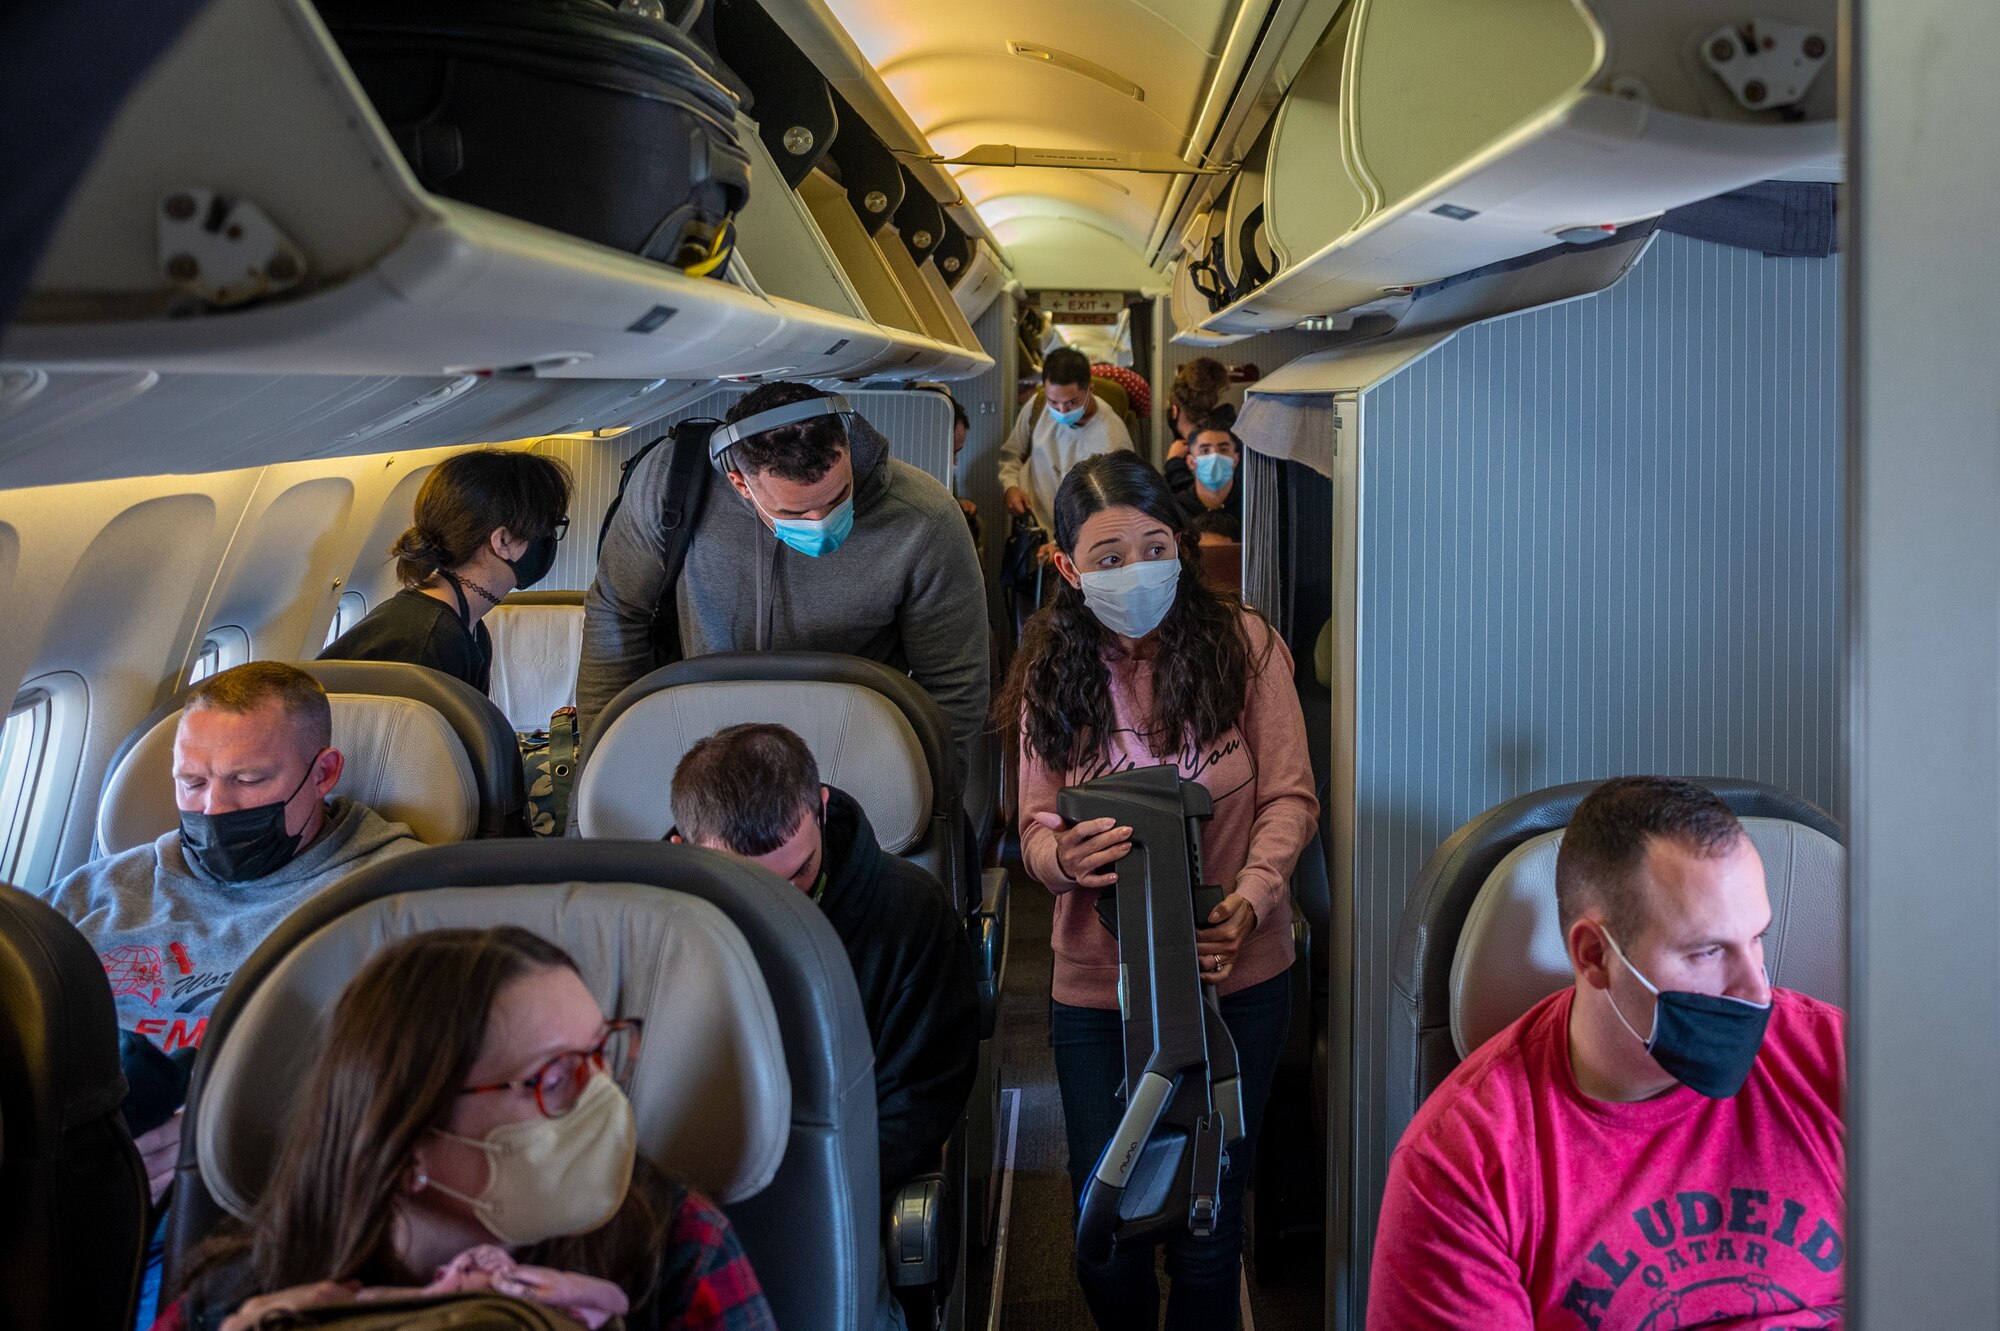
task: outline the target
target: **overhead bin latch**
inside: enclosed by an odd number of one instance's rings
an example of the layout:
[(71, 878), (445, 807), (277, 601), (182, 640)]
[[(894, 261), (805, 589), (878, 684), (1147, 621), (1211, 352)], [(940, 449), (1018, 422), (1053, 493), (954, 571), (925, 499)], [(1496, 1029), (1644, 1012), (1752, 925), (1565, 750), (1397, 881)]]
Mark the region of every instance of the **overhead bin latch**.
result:
[(1755, 111), (1788, 108), (1803, 100), (1833, 52), (1829, 39), (1814, 28), (1758, 18), (1741, 28), (1722, 27), (1701, 40), (1701, 57), (1706, 66), (1726, 85), (1741, 106)]
[(162, 273), (171, 283), (213, 305), (226, 308), (295, 288), (303, 281), (309, 268), (303, 253), (255, 202), (229, 199), (210, 189), (186, 188), (166, 196), (157, 210), (157, 244)]

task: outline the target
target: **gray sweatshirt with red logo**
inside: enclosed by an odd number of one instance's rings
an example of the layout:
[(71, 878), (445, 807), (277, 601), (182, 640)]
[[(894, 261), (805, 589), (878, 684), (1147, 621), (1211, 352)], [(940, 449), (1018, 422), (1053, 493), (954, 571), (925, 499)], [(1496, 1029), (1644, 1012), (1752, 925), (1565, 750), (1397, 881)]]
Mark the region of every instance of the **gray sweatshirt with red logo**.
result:
[(326, 828), (314, 843), (271, 875), (235, 884), (214, 879), (184, 856), (178, 830), (142, 846), (86, 864), (57, 884), (46, 897), (50, 905), (69, 918), (99, 952), (112, 988), (120, 1026), (146, 1036), (167, 1051), (198, 1045), (212, 1008), (238, 967), (293, 910), (308, 898), (366, 864), (422, 847), (404, 824), (388, 822), (366, 807), (338, 796), (329, 802)]

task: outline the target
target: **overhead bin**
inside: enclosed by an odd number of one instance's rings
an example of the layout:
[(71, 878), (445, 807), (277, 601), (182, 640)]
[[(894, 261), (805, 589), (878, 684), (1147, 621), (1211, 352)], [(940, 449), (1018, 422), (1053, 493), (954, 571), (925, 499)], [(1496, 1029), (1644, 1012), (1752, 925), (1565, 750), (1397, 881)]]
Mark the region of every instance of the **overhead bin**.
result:
[[(600, 390), (537, 389), (519, 414), (487, 414), (484, 406), (515, 395), (492, 384), (537, 380), (630, 382), (605, 390), (612, 400), (655, 381), (737, 376), (960, 379), (991, 364), (975, 347), (935, 339), (914, 315), (876, 328), (872, 305), (858, 318), (851, 299), (831, 310), (678, 269), (423, 190), (305, 0), (212, 0), (129, 101), (74, 195), (0, 350), (0, 362), (22, 373), (238, 376), (250, 411), (256, 375), (414, 381), (400, 401), (379, 404), (394, 416), (468, 377), (475, 382), (437, 410), (420, 413), (431, 445), (546, 433), (587, 412)], [(202, 293), (211, 272), (262, 286), (234, 305)], [(451, 426), (458, 410), (477, 399), (477, 434)], [(236, 427), (215, 395), (200, 392), (222, 433)], [(0, 414), (0, 458), (9, 432), (25, 417)], [(356, 453), (383, 442), (380, 435), (350, 440)]]
[[(732, 0), (716, 9), (717, 44), (745, 78), (759, 122), (760, 156), (786, 161), (776, 172), (792, 189), (753, 195), (752, 210), (776, 243), (799, 249), (768, 265), (754, 257), (749, 264), (758, 283), (773, 295), (793, 295), (791, 275), (822, 291), (828, 274), (810, 271), (823, 265), (838, 281), (842, 311), (970, 355), (971, 374), (987, 362), (968, 323), (959, 314), (936, 264), (949, 242), (954, 261), (963, 267), (964, 234), (955, 224), (948, 228), (942, 205), (760, 6), (745, 0)], [(885, 363), (900, 377), (901, 357), (886, 357)]]
[(1214, 347), (1224, 346), (1242, 340), (1247, 334), (1210, 333), (1201, 326), (1211, 315), (1206, 299), (1196, 289), (1187, 257), (1183, 256), (1173, 270), (1169, 300), (1169, 308), (1176, 331), (1172, 340), (1183, 345)]
[(971, 257), (962, 276), (951, 286), (952, 295), (961, 312), (969, 322), (976, 322), (1000, 295), (1009, 281), (1005, 264), (991, 245), (982, 238), (972, 241)]
[(1750, 24), (1740, 4), (1711, 0), (1662, 5), (1645, 0), (1355, 0), (1296, 79), (1273, 122), (1265, 184), (1265, 235), (1278, 275), (1202, 321), (1209, 332), (1253, 333), (1364, 305), (1400, 291), (1619, 227), (1753, 182), (1838, 161), (1833, 0), (1775, 0), (1757, 5)]

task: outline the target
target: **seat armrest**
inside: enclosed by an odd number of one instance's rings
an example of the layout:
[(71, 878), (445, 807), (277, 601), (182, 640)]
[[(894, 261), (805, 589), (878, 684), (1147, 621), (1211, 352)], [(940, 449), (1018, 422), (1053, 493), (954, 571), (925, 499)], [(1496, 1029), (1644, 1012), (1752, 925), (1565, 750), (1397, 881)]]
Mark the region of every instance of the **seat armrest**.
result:
[(980, 904), (966, 922), (974, 953), (981, 1022), (982, 1038), (992, 1038), (996, 1029), (1005, 974), (1010, 883), (1006, 869), (994, 868), (982, 873)]
[(899, 1288), (936, 1284), (942, 1276), (942, 1225), (946, 1183), (941, 1172), (919, 1174), (898, 1190), (891, 1203), (887, 1220), (887, 1255), (889, 1284)]

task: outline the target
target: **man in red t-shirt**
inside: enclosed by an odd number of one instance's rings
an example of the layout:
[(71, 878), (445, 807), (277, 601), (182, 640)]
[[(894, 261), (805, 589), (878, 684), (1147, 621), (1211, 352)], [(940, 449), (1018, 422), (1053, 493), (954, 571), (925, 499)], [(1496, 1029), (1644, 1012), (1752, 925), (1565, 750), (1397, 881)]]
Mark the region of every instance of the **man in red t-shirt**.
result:
[(1475, 1051), (1420, 1108), (1393, 1157), (1373, 1256), (1369, 1331), (1462, 1328), (1502, 1331), (1660, 1331), (1694, 1327), (1775, 1331), (1840, 1325), (1844, 1266), (1844, 1019), (1839, 1009), (1768, 983), (1762, 941), (1772, 919), (1761, 860), (1733, 814), (1711, 792), (1685, 781), (1633, 776), (1604, 783), (1578, 807), (1557, 855), (1558, 909), (1576, 979)]

